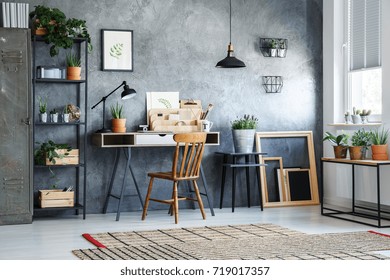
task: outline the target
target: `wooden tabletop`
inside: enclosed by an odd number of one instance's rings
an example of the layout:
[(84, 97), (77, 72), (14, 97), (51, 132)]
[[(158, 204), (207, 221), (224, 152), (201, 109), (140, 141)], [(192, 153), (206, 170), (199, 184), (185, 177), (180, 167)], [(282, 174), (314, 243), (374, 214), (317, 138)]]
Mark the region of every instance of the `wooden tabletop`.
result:
[(386, 165), (390, 164), (390, 160), (374, 160), (370, 159), (362, 160), (352, 160), (348, 158), (342, 159), (344, 158), (330, 158), (325, 157), (321, 158), (321, 161), (327, 162), (344, 163), (349, 164), (366, 165), (373, 166), (382, 165)]

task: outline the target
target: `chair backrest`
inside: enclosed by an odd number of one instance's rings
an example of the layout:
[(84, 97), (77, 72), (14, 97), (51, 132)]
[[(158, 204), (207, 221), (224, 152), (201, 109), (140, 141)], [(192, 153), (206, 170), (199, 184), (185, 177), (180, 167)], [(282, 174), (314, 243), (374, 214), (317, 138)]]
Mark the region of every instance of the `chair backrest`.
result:
[(174, 155), (173, 163), (172, 168), (173, 178), (180, 180), (197, 179), (199, 175), (200, 166), (202, 158), (207, 134), (202, 132), (195, 132), (191, 133), (181, 133), (175, 134), (173, 138), (177, 143)]

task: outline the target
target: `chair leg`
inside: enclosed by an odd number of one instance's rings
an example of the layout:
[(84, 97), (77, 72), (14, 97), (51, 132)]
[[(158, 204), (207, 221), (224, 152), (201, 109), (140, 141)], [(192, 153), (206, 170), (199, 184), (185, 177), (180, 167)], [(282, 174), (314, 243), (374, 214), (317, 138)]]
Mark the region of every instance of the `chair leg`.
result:
[(203, 219), (206, 219), (206, 215), (204, 209), (203, 203), (202, 200), (197, 183), (196, 181), (193, 181), (194, 190), (197, 198), (198, 203)]
[(149, 201), (153, 185), (154, 177), (151, 177), (150, 180), (147, 193), (145, 200), (142, 216), (142, 220), (144, 220), (146, 218), (148, 206), (149, 205)]
[(177, 187), (178, 183), (175, 181), (173, 185), (173, 210), (175, 218), (175, 224), (179, 223), (178, 222), (178, 191)]

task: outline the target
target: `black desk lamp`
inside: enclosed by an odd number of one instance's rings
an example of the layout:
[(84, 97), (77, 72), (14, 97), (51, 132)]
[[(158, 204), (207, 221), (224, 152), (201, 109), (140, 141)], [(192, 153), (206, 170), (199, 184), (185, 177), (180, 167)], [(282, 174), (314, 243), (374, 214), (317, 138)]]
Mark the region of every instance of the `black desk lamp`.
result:
[(91, 109), (93, 109), (99, 104), (102, 102), (103, 102), (103, 124), (102, 129), (97, 130), (96, 133), (104, 133), (111, 132), (111, 130), (106, 128), (105, 127), (105, 102), (107, 98), (122, 86), (124, 86), (124, 90), (121, 95), (121, 99), (126, 100), (124, 99), (129, 99), (135, 96), (136, 92), (134, 89), (130, 88), (129, 87), (126, 83), (126, 81), (123, 81), (120, 85), (107, 95), (103, 97), (100, 101), (93, 106), (92, 107)]

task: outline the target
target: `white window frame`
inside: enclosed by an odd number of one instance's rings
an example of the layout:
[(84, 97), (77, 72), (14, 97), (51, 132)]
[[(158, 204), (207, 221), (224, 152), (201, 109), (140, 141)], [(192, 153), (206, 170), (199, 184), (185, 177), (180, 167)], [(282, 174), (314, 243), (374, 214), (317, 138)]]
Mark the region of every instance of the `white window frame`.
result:
[[(351, 73), (364, 71), (373, 69), (377, 68), (381, 68), (381, 66), (375, 67), (364, 68), (357, 70), (350, 70), (350, 54), (349, 52), (350, 48), (348, 35), (349, 37), (349, 0), (344, 0), (344, 22), (343, 31), (344, 43), (342, 47), (343, 57), (344, 61), (343, 62), (344, 84), (344, 96), (345, 112), (349, 111), (352, 113), (353, 108), (354, 104), (352, 104), (352, 100)], [(370, 122), (380, 122), (382, 118), (382, 114), (371, 114), (370, 117)], [(370, 109), (368, 108), (357, 108), (360, 109)], [(383, 24), (381, 24), (381, 29), (383, 28)], [(381, 34), (382, 30), (379, 31)], [(379, 58), (382, 60), (382, 57)]]

